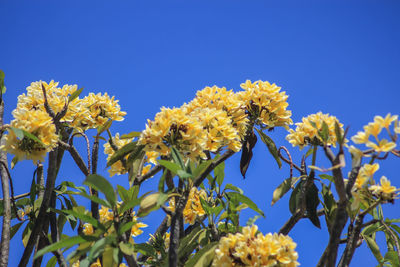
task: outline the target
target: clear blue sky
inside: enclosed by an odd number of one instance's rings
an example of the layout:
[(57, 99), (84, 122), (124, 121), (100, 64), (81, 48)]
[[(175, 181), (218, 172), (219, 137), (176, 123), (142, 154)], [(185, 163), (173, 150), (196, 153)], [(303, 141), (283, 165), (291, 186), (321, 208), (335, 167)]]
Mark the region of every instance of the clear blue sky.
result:
[[(224, 86), (238, 90), (239, 84), (247, 79), (275, 82), (290, 95), (288, 99), (295, 123), (308, 114), (320, 111), (336, 115), (343, 124), (349, 125), (351, 136), (376, 115), (385, 115), (389, 112), (399, 114), (400, 89), (399, 85), (400, 63), (400, 1), (158, 1), (67, 1), (9, 1), (1, 0), (0, 5), (0, 67), (6, 74), (6, 122), (11, 121), (11, 111), (15, 108), (17, 98), (32, 81), (53, 79), (63, 84), (77, 84), (87, 92), (107, 92), (119, 99), (123, 110), (128, 113), (124, 122), (113, 124), (113, 131), (124, 133), (143, 129), (147, 118), (152, 119), (161, 106), (178, 106), (192, 99), (196, 91), (208, 85)], [(263, 233), (277, 231), (290, 216), (287, 197), (270, 207), (273, 189), (288, 175), (288, 168), (278, 169), (263, 145), (259, 143), (256, 147), (254, 159), (250, 166), (246, 180), (242, 179), (239, 170), (239, 156), (229, 160), (227, 180), (243, 189), (266, 212), (266, 219), (260, 219), (256, 222)], [(290, 235), (298, 244), (299, 260), (302, 266), (315, 266), (325, 246), (328, 236), (325, 225), (322, 230), (315, 229), (308, 220), (300, 222)], [(12, 173), (16, 194), (27, 192), (31, 182), (34, 165), (30, 162), (18, 164)], [(385, 175), (400, 187), (397, 168), (399, 160), (391, 158), (381, 165), (378, 176)], [(79, 184), (84, 178), (67, 155), (65, 159), (66, 168), (56, 182), (71, 179)], [(373, 257), (364, 244), (357, 250), (352, 266), (370, 266), (376, 264)], [(12, 241), (10, 267), (18, 262), (23, 250), (20, 233)], [(296, 161), (302, 156), (285, 141), (286, 131), (279, 129), (270, 134), (277, 144), (288, 146)], [(150, 225), (147, 233), (153, 233), (162, 213), (154, 213), (145, 222)], [(397, 205), (386, 207), (386, 216), (391, 217), (400, 214), (400, 209)], [(113, 184), (127, 185), (126, 176), (112, 177)], [(156, 189), (153, 182), (144, 184), (143, 192)], [(105, 176), (105, 157), (98, 167)], [(255, 213), (247, 212), (242, 221)], [(137, 241), (146, 241), (146, 235)]]

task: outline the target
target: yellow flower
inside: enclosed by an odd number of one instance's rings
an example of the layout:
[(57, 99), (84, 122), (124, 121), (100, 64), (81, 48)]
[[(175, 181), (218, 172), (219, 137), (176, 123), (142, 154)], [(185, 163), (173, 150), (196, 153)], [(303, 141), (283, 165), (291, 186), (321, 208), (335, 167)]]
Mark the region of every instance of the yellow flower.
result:
[[(190, 192), (189, 195), (188, 200), (183, 212), (185, 223), (188, 223), (192, 225), (195, 223), (197, 217), (205, 216), (205, 212), (201, 204), (200, 198), (201, 196), (204, 200), (207, 196), (206, 192), (203, 189), (199, 190), (195, 187), (193, 187)], [(169, 201), (169, 208), (171, 211), (175, 211), (175, 201), (172, 197)]]
[(373, 120), (381, 125), (381, 127), (388, 129), (392, 122), (397, 120), (398, 119), (398, 115), (393, 115), (392, 117), (390, 113), (388, 113), (385, 118), (384, 118), (380, 116), (375, 116)]
[(373, 121), (375, 122), (370, 122), (368, 125), (364, 126), (364, 130), (367, 135), (372, 135), (377, 138), (377, 137), (380, 133), (382, 129), (382, 124), (377, 121)]
[(371, 148), (375, 150), (375, 152), (388, 152), (392, 150), (396, 147), (396, 144), (393, 142), (389, 142), (389, 141), (385, 139), (381, 139), (378, 144), (376, 144), (372, 142), (368, 142), (366, 145), (366, 146)]
[(328, 114), (324, 114), (321, 112), (317, 112), (319, 113), (309, 115), (309, 116), (302, 119), (302, 122), (296, 123), (296, 130), (289, 129), (289, 133), (285, 138), (294, 146), (299, 146), (301, 150), (305, 146), (309, 144), (317, 145), (321, 145), (324, 143), (320, 136), (319, 137), (318, 131), (322, 131), (323, 122), (327, 123), (328, 129), (328, 138), (325, 144), (336, 146), (337, 139), (335, 132), (335, 122), (338, 122), (340, 130), (343, 135), (343, 124), (339, 123), (337, 118)]
[(377, 163), (373, 164), (364, 164), (360, 169), (354, 185), (357, 189), (361, 189), (366, 183), (369, 179), (372, 179), (372, 177), (377, 170), (379, 170), (379, 164)]
[(215, 252), (214, 260), (211, 266), (277, 266), (294, 267), (300, 265), (297, 261), (298, 255), (296, 251), (295, 252), (296, 245), (290, 237), (271, 233), (264, 235), (260, 233), (257, 234), (258, 227), (254, 225), (250, 227), (248, 225), (242, 229), (242, 233), (232, 234), (222, 237)]
[(90, 267), (102, 267), (100, 261), (99, 257), (97, 260), (97, 261), (91, 264)]
[(145, 166), (144, 166), (142, 170), (141, 175), (145, 175), (146, 174), (150, 171), (151, 167), (151, 165), (147, 165)]
[(398, 189), (390, 184), (392, 183), (384, 176), (382, 176), (380, 180), (381, 185), (373, 185), (369, 187), (369, 190), (374, 194), (381, 197), (385, 200), (393, 199), (396, 195), (396, 192), (400, 189)]
[(266, 81), (257, 81), (252, 83), (249, 79), (240, 85), (245, 91), (237, 93), (238, 99), (244, 102), (251, 116), (257, 117), (256, 123), (270, 128), (281, 126), (287, 129), (289, 125), (293, 123), (291, 119), (292, 112), (287, 109), (288, 105), (287, 100), (288, 97), (285, 92), (280, 92), (280, 88), (275, 84), (271, 84)]
[(113, 212), (108, 208), (104, 206), (101, 206), (101, 209), (99, 211), (100, 218), (100, 222), (104, 223), (105, 222), (113, 220), (114, 216), (113, 217)]
[[(108, 171), (111, 177), (115, 175), (115, 174), (120, 175), (126, 173), (127, 171), (124, 167), (121, 161), (118, 161), (111, 165), (110, 169)], [(118, 150), (119, 149), (133, 141), (133, 138), (121, 139), (119, 133), (115, 133), (117, 134), (112, 138), (112, 142), (115, 146)], [(113, 148), (111, 146), (109, 142), (107, 142), (103, 145), (104, 149), (104, 152), (107, 156), (107, 162), (113, 156), (115, 152)], [(129, 155), (128, 155), (124, 158), (127, 159)]]
[(369, 138), (370, 134), (368, 133), (363, 132), (359, 131), (356, 135), (351, 138), (352, 141), (356, 144), (365, 144), (369, 142)]
[(85, 223), (83, 226), (83, 233), (86, 235), (92, 235), (94, 231), (93, 226), (89, 223)]
[(143, 233), (143, 232), (144, 231), (139, 228), (144, 228), (149, 226), (141, 222), (137, 222), (137, 218), (138, 219), (134, 211), (132, 214), (132, 221), (136, 223), (131, 227), (131, 234), (134, 238), (135, 237)]
[(79, 111), (76, 112), (75, 117), (71, 124), (72, 127), (79, 129), (83, 131), (87, 129), (96, 128), (101, 126), (109, 120), (116, 121), (122, 121), (124, 116), (126, 115), (126, 112), (121, 111), (117, 100), (114, 99), (114, 96), (110, 98), (110, 96), (106, 93), (103, 95), (99, 93), (95, 95), (94, 93), (90, 93), (89, 95), (82, 99), (80, 104)]

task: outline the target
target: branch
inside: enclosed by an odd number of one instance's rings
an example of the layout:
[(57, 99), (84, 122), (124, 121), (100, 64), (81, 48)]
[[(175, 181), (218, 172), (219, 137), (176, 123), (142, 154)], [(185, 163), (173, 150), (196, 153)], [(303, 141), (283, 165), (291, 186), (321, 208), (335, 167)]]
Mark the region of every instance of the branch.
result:
[(160, 165), (156, 165), (147, 173), (143, 175), (138, 177), (134, 180), (133, 185), (141, 185), (141, 183), (148, 179), (152, 177), (160, 171), (163, 167)]
[[(5, 164), (1, 164), (0, 169), (1, 181), (2, 185), (3, 197), (4, 201), (3, 202), (3, 210), (4, 208), (2, 231), (1, 237), (0, 254), (0, 266), (8, 266), (9, 250), (10, 237), (11, 221), (11, 211), (10, 190), (10, 186), (9, 181), (10, 177), (8, 177), (7, 161), (7, 155), (6, 151), (2, 150), (0, 152), (0, 161)], [(0, 126), (3, 127), (4, 102), (1, 100), (0, 107)], [(0, 141), (2, 147), (6, 140), (2, 137)]]
[(86, 176), (90, 174), (88, 167), (85, 164), (82, 158), (75, 148), (75, 147), (59, 140), (58, 143), (58, 144), (69, 152), (77, 165), (84, 175)]
[[(299, 171), (301, 174), (303, 171), (299, 166), (294, 163), (289, 152), (286, 147), (282, 146), (278, 149), (278, 151), (279, 157), (285, 162), (290, 165), (290, 177), (294, 176), (293, 175), (293, 167)], [(286, 153), (288, 155), (288, 159), (284, 157), (281, 153), (281, 149), (283, 149)]]
[[(99, 147), (99, 134), (97, 134), (95, 138), (94, 143), (92, 149), (92, 174), (96, 174), (97, 172), (98, 157)], [(93, 218), (94, 218), (97, 220), (99, 220), (99, 205), (97, 202), (91, 201), (91, 210)], [(91, 188), (90, 189), (91, 195), (98, 196), (98, 192), (95, 189)]]

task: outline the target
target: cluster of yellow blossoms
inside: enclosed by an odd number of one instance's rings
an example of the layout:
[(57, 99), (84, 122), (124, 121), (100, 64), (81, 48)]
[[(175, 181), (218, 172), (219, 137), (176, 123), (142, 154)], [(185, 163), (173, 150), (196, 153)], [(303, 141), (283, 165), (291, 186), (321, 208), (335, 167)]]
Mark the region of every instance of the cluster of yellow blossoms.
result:
[(290, 237), (284, 235), (272, 234), (271, 233), (264, 235), (261, 233), (256, 234), (258, 229), (256, 225), (249, 227), (249, 226), (242, 228), (242, 233), (233, 234), (229, 234), (221, 239), (215, 252), (216, 254), (212, 266), (218, 267), (245, 266), (277, 266), (294, 267), (300, 265), (297, 261), (298, 255), (296, 251), (295, 252), (296, 245)]
[(153, 121), (149, 120), (139, 140), (141, 144), (146, 145), (145, 150), (158, 153), (162, 155), (169, 155), (171, 145), (175, 147), (182, 153), (193, 159), (206, 157), (204, 151), (217, 152), (226, 147), (236, 152), (240, 150), (250, 122), (269, 128), (280, 126), (287, 128), (292, 122), (291, 118), (291, 112), (285, 109), (289, 106), (286, 101), (288, 96), (275, 85), (267, 82), (258, 81), (253, 83), (247, 81), (241, 85), (245, 90), (237, 93), (227, 89), (214, 86), (205, 88), (197, 93), (195, 98), (190, 102), (178, 108), (162, 108)]
[[(141, 222), (138, 222), (138, 219), (134, 211), (132, 214), (132, 220), (135, 224), (132, 226), (131, 231), (131, 237), (135, 237), (143, 233), (144, 232), (140, 229), (149, 226)], [(114, 216), (113, 217), (113, 212), (109, 209), (107, 207), (101, 206), (101, 209), (99, 210), (100, 222), (103, 223), (113, 220)], [(89, 235), (93, 234), (94, 231), (93, 226), (89, 223), (85, 223), (83, 226), (83, 232), (85, 235)]]
[(31, 83), (27, 88), (27, 93), (19, 96), (18, 99), (17, 108), (12, 112), (14, 119), (11, 123), (10, 126), (26, 132), (34, 136), (38, 140), (24, 136), (19, 136), (11, 129), (6, 136), (6, 144), (1, 148), (15, 155), (19, 160), (30, 159), (35, 162), (39, 160), (44, 161), (45, 154), (54, 149), (57, 145), (59, 137), (52, 119), (46, 110), (45, 105), (45, 97), (43, 90), (45, 91), (48, 105), (55, 114), (62, 112), (66, 107), (67, 109), (65, 114), (59, 122), (64, 123), (78, 131), (82, 131), (92, 128), (96, 128), (102, 125), (108, 120), (112, 120), (121, 121), (126, 113), (121, 111), (117, 101), (105, 94), (91, 94), (81, 100), (78, 96), (70, 101), (68, 100), (77, 90), (77, 85), (65, 85), (62, 87), (58, 87), (58, 83), (53, 81), (49, 83), (40, 81)]
[(352, 193), (354, 199), (351, 206), (351, 210), (356, 210), (360, 208), (360, 203), (364, 200), (371, 199), (371, 194), (377, 198), (386, 201), (393, 201), (398, 194), (396, 193), (400, 190), (390, 184), (392, 183), (383, 175), (380, 180), (380, 185), (375, 183), (373, 176), (375, 172), (379, 170), (379, 163), (373, 164), (364, 164), (360, 169), (353, 188)]
[(309, 116), (302, 119), (302, 122), (296, 123), (296, 130), (290, 129), (289, 131), (290, 133), (285, 138), (294, 146), (299, 146), (301, 150), (305, 146), (309, 144), (316, 145), (320, 145), (325, 144), (321, 138), (317, 132), (322, 131), (323, 121), (327, 124), (329, 131), (327, 140), (325, 145), (331, 145), (336, 146), (337, 139), (335, 132), (335, 123), (337, 122), (343, 135), (343, 125), (339, 122), (335, 116), (331, 116), (328, 114), (324, 114), (321, 112), (317, 112), (319, 113), (309, 115)]
[[(351, 138), (354, 143), (359, 144), (364, 144), (378, 153), (383, 152), (389, 152), (396, 147), (396, 143), (395, 143), (384, 138), (380, 139), (379, 140), (378, 136), (382, 131), (385, 128), (388, 134), (392, 137), (392, 134), (390, 130), (390, 126), (394, 121), (394, 131), (396, 134), (400, 134), (400, 125), (398, 121), (398, 116), (393, 114), (393, 116), (389, 113), (385, 118), (378, 116), (374, 116), (374, 121), (369, 123), (368, 125), (364, 126), (364, 131), (359, 131), (356, 135)], [(375, 142), (370, 140), (370, 137), (374, 137)]]
[[(201, 204), (200, 197), (206, 200), (207, 196), (206, 192), (202, 189), (199, 190), (195, 187), (193, 187), (190, 192), (189, 195), (188, 200), (183, 212), (184, 219), (185, 223), (188, 223), (192, 225), (195, 223), (197, 217), (201, 217), (205, 215), (205, 212)], [(173, 213), (175, 210), (175, 200), (176, 199), (172, 198), (169, 201), (169, 208)]]

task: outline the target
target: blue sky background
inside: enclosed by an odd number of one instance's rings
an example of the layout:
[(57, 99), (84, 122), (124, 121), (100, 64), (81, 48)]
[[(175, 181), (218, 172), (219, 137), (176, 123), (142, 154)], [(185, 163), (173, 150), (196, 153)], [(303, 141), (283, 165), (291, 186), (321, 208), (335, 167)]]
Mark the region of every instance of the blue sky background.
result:
[[(123, 133), (143, 129), (147, 118), (152, 119), (161, 106), (178, 106), (191, 100), (197, 91), (208, 85), (224, 86), (238, 90), (241, 83), (248, 79), (273, 81), (290, 95), (288, 100), (295, 123), (309, 114), (321, 111), (335, 115), (346, 125), (350, 125), (350, 136), (354, 134), (377, 115), (399, 114), (400, 34), (400, 1), (157, 1), (68, 1), (68, 4), (54, 1), (10, 1), (0, 0), (1, 37), (0, 42), (0, 67), (6, 74), (7, 93), (4, 97), (6, 105), (5, 122), (12, 120), (11, 112), (16, 106), (17, 96), (25, 92), (25, 88), (33, 81), (54, 79), (62, 84), (77, 84), (88, 92), (107, 92), (120, 100), (120, 105), (128, 114), (123, 123), (114, 123), (112, 131)], [(239, 167), (239, 155), (228, 161), (226, 180), (244, 189), (245, 193), (253, 199), (266, 214), (266, 219), (260, 219), (256, 222), (263, 233), (278, 231), (290, 215), (287, 196), (271, 207), (272, 191), (290, 174), (287, 167), (279, 170), (263, 144), (259, 141), (245, 181), (241, 178)], [(302, 220), (290, 234), (298, 245), (299, 261), (303, 266), (315, 266), (326, 244), (328, 238), (325, 224), (321, 230), (317, 229), (307, 220)], [(16, 195), (29, 191), (34, 167), (32, 162), (21, 162), (12, 172)], [(67, 154), (64, 167), (56, 183), (70, 179), (79, 184), (85, 179)], [(391, 156), (382, 165), (376, 176), (386, 175), (399, 188), (398, 160)], [(356, 252), (352, 266), (375, 266), (375, 260), (364, 243)], [(270, 134), (278, 146), (286, 145), (298, 163), (302, 154), (285, 142), (285, 129), (278, 129)], [(20, 232), (12, 241), (9, 266), (15, 266), (23, 252)], [(163, 212), (156, 212), (144, 220), (149, 226), (147, 233), (153, 233)], [(390, 218), (398, 215), (400, 211), (398, 204), (385, 206), (385, 215)], [(110, 178), (113, 184), (127, 185), (126, 176)], [(142, 193), (156, 189), (155, 183), (149, 181), (143, 185)], [(107, 175), (104, 156), (99, 166), (101, 174)], [(242, 221), (255, 214), (249, 211), (244, 214)], [(149, 236), (144, 235), (136, 240), (143, 243)]]

